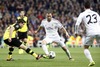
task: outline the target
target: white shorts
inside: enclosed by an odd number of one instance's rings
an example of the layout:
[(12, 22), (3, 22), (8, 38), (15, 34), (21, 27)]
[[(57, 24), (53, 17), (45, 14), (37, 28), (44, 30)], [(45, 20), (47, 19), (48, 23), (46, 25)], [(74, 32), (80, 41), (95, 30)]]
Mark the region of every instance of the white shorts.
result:
[(64, 43), (64, 42), (61, 37), (47, 37), (42, 40), (44, 40), (48, 43), (56, 42), (57, 43), (62, 47), (66, 46)]
[(84, 37), (84, 39), (83, 44), (86, 45), (92, 45), (95, 38), (98, 44), (100, 44), (100, 35), (91, 35), (93, 36), (88, 36)]

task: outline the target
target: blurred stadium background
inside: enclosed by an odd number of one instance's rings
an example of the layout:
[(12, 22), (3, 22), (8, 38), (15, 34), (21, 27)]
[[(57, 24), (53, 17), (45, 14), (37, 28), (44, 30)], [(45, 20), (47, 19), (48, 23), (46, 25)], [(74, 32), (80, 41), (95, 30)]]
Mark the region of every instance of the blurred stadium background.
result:
[[(83, 3), (87, 0), (0, 0), (0, 42), (1, 48), (4, 44), (2, 38), (4, 32), (8, 25), (13, 24), (11, 23), (15, 23), (16, 19), (16, 17), (20, 16), (19, 15), (19, 12), (22, 10), (24, 10), (26, 14), (26, 15), (28, 18), (28, 20), (30, 24), (30, 29), (31, 27), (30, 31), (33, 32), (37, 29), (41, 22), (41, 20), (45, 18), (45, 14), (48, 9), (52, 10), (53, 12), (53, 17), (59, 20), (63, 25), (71, 36), (69, 40), (69, 42), (67, 42), (67, 38), (64, 38), (65, 41), (68, 46), (81, 46), (82, 42), (81, 41), (81, 37), (79, 37), (75, 38), (74, 35), (74, 26), (78, 16), (80, 12), (82, 12), (84, 10)], [(45, 33), (42, 31), (41, 31), (37, 34), (33, 34), (32, 32), (28, 39), (28, 44), (29, 42), (30, 46), (36, 47), (38, 46), (37, 43), (40, 44), (41, 39), (43, 39)], [(92, 9), (100, 14), (100, 0), (90, 0), (91, 2)], [(96, 45), (96, 40), (94, 40), (94, 46), (98, 46), (100, 45)], [(81, 25), (83, 29), (85, 28), (83, 27), (85, 26)], [(65, 36), (62, 34), (61, 34), (61, 35)]]
[[(4, 48), (5, 49), (0, 49), (0, 67), (44, 67), (45, 64), (45, 67), (87, 67), (88, 62), (85, 57), (83, 53), (82, 44), (82, 38), (80, 36), (76, 37), (74, 35), (74, 26), (78, 16), (80, 12), (84, 11), (83, 3), (87, 0), (0, 0), (0, 48)], [(33, 32), (37, 29), (41, 22), (41, 20), (45, 18), (45, 14), (48, 9), (52, 10), (53, 12), (53, 17), (59, 20), (63, 25), (66, 29), (70, 35), (71, 37), (68, 39), (63, 37), (65, 36), (62, 34), (60, 34), (64, 36), (62, 37), (68, 47), (74, 47), (68, 49), (70, 50), (72, 55), (75, 59), (75, 61), (73, 62), (69, 61), (66, 57), (62, 50), (54, 43), (53, 42), (52, 46), (47, 46), (51, 48), (48, 49), (51, 50), (55, 51), (57, 56), (56, 57), (54, 60), (42, 59), (38, 60), (40, 61), (33, 60), (33, 57), (30, 56), (25, 53), (21, 55), (18, 54), (18, 49), (15, 49), (14, 54), (14, 58), (16, 61), (7, 63), (6, 58), (8, 51), (8, 50), (4, 43), (2, 38), (3, 36), (3, 34), (8, 25), (15, 23), (16, 19), (19, 15), (19, 12), (22, 10), (24, 10), (28, 19), (30, 26), (31, 30), (30, 28), (31, 33), (29, 33), (28, 40), (29, 47), (32, 47), (33, 50), (38, 53), (44, 53), (42, 49), (40, 48), (34, 48), (36, 47), (40, 47), (41, 45), (41, 41), (43, 38), (45, 34), (42, 29), (38, 34), (34, 34), (31, 32)], [(96, 44), (96, 40), (94, 39), (93, 45), (90, 48), (90, 50), (96, 63), (97, 64), (93, 67), (100, 67), (100, 45)], [(100, 0), (90, 0), (91, 2), (92, 9), (100, 14)], [(82, 23), (81, 25), (84, 30), (84, 26)], [(80, 47), (78, 48), (73, 48), (75, 47)], [(53, 47), (55, 48), (52, 48)]]

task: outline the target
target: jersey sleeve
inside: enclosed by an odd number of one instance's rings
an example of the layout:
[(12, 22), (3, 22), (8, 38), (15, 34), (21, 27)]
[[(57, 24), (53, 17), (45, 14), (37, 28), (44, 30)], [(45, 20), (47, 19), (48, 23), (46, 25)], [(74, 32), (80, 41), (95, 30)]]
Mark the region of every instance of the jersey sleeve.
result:
[(44, 26), (44, 22), (43, 19), (40, 25), (42, 28)]
[(83, 16), (82, 12), (78, 17), (78, 18), (75, 25), (79, 26), (82, 21)]
[(58, 20), (57, 23), (58, 21), (57, 25), (59, 29), (60, 27), (60, 29), (64, 27), (63, 26)]
[(14, 25), (15, 30), (21, 29), (19, 28), (21, 27), (17, 24)]
[(79, 26), (82, 21), (83, 16), (82, 13), (78, 16), (78, 18), (75, 25), (75, 33), (79, 34), (78, 33), (79, 29)]

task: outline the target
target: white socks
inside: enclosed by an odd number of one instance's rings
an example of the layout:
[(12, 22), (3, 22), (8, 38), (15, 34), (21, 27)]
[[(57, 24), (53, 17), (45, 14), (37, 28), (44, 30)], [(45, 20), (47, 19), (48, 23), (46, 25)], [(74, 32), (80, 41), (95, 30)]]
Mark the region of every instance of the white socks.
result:
[(46, 45), (42, 44), (42, 48), (46, 55), (49, 55), (49, 53), (48, 49)]
[(68, 49), (67, 49), (66, 53), (69, 58), (72, 58)]
[(93, 60), (89, 50), (88, 49), (84, 49), (84, 53), (85, 55), (89, 60), (91, 63)]

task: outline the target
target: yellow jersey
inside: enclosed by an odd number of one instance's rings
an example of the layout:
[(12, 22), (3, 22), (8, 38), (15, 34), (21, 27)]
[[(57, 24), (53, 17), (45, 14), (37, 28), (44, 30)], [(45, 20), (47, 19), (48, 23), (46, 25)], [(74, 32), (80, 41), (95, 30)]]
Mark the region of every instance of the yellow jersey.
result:
[(12, 38), (16, 38), (16, 34), (18, 29), (20, 29), (20, 26), (19, 25), (15, 23), (15, 24), (10, 25), (5, 31), (4, 35), (3, 36), (4, 41), (5, 40), (9, 38), (10, 31), (10, 27), (14, 27), (15, 29), (12, 34)]
[[(27, 32), (28, 30), (28, 25), (27, 27), (28, 22), (28, 18), (25, 16), (24, 15), (23, 19), (25, 22), (24, 26), (20, 29), (17, 31), (22, 32)], [(17, 19), (21, 19), (21, 17), (17, 17)]]

